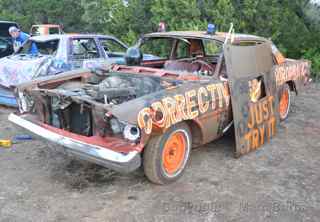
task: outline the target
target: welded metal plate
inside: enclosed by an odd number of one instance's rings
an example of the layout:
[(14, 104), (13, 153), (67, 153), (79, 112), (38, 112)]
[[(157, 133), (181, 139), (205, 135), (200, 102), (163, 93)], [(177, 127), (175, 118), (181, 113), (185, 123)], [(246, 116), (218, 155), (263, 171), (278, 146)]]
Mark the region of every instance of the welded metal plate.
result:
[(251, 46), (237, 46), (228, 44), (224, 48), (224, 54), (225, 56), (230, 88), (236, 139), (236, 156), (238, 157), (249, 152), (257, 149), (274, 137), (276, 133), (276, 126), (279, 121), (278, 114), (278, 102), (275, 76), (272, 69), (273, 65), (271, 46), (270, 42)]

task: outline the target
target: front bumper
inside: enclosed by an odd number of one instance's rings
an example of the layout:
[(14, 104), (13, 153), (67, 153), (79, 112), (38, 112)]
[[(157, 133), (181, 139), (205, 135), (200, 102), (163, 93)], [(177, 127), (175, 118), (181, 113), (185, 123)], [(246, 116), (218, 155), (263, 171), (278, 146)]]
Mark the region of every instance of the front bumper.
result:
[(138, 151), (132, 151), (126, 154), (116, 152), (107, 148), (94, 145), (90, 144), (58, 134), (42, 127), (24, 118), (15, 114), (9, 114), (8, 120), (19, 126), (46, 140), (50, 141), (65, 147), (67, 152), (80, 158), (114, 170), (119, 172), (126, 173), (133, 171), (140, 167), (141, 163), (141, 157)]

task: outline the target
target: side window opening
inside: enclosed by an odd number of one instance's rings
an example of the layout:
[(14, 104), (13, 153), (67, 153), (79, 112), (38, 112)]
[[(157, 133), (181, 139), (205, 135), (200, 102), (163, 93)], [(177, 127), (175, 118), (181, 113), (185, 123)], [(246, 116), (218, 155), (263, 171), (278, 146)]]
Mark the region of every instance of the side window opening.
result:
[(75, 60), (88, 59), (99, 58), (100, 56), (97, 46), (94, 40), (95, 39), (73, 39), (72, 42), (72, 56)]
[(33, 27), (31, 30), (31, 36), (37, 36), (41, 34), (41, 29), (40, 31), (39, 27)]
[(217, 42), (213, 40), (205, 39), (203, 39), (203, 43), (204, 49), (206, 56), (215, 56), (219, 55), (222, 51), (222, 44)]
[(148, 57), (148, 60), (165, 60), (170, 58), (174, 40), (170, 38), (149, 38), (151, 39), (147, 39), (141, 46), (141, 48), (140, 48), (144, 55)]
[(55, 27), (51, 27), (50, 29), (49, 27), (49, 34), (59, 34), (60, 32), (59, 28)]
[(252, 102), (257, 102), (262, 99), (266, 97), (266, 90), (263, 76), (259, 76), (259, 77), (253, 79), (248, 82), (249, 86), (249, 97), (251, 101)]
[(187, 43), (182, 41), (178, 41), (176, 51), (176, 59), (187, 58), (189, 57), (190, 45)]
[(190, 48), (190, 55), (193, 57), (204, 57), (205, 55), (204, 49), (203, 46), (202, 41), (197, 39), (188, 39), (190, 42), (191, 43)]
[(127, 49), (127, 48), (123, 46), (123, 45), (112, 39), (99, 39), (101, 45), (108, 56), (109, 57), (122, 57), (125, 53)]
[(55, 55), (57, 52), (59, 45), (59, 39), (49, 40), (51, 41), (40, 42), (34, 41), (29, 39), (20, 49), (18, 52), (18, 53), (25, 54), (34, 54), (51, 55)]

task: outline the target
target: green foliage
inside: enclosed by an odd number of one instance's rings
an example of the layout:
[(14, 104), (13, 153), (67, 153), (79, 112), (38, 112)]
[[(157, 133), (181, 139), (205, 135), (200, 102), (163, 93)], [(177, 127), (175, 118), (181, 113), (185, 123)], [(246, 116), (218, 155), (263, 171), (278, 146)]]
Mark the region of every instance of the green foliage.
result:
[(70, 31), (74, 32), (82, 29), (83, 24), (81, 22), (81, 17), (83, 13), (83, 9), (79, 3), (75, 1), (71, 0), (56, 1), (46, 0), (0, 0), (0, 19), (5, 20), (10, 20), (17, 21), (21, 26), (24, 31), (29, 31), (32, 24), (52, 23), (59, 24), (63, 24), (66, 31)]
[(152, 21), (155, 26), (161, 21), (165, 21), (167, 25), (170, 30), (196, 30), (203, 29), (205, 23), (201, 19), (201, 13), (197, 5), (197, 0), (178, 0), (174, 1), (170, 0), (159, 0), (155, 1), (151, 8), (151, 12), (153, 13)]
[(305, 52), (303, 57), (306, 59), (310, 60), (312, 63), (312, 76), (318, 80), (320, 79), (320, 72), (319, 74), (320, 66), (320, 50), (316, 48), (311, 48), (313, 49), (309, 49)]
[(156, 31), (160, 21), (165, 21), (168, 30), (205, 30), (209, 22), (217, 25), (219, 31), (227, 31), (231, 22), (233, 22), (237, 32), (254, 34), (271, 38), (285, 55), (291, 58), (305, 58), (313, 61), (313, 76), (320, 75), (320, 7), (313, 4), (308, 0), (190, 0), (82, 0), (78, 1), (70, 0), (53, 1), (49, 0), (0, 0), (0, 19), (17, 21), (25, 31), (29, 30), (32, 24), (41, 23), (54, 23), (63, 24), (66, 32), (84, 32), (103, 33), (115, 35), (130, 45), (135, 43), (139, 36), (145, 33)]

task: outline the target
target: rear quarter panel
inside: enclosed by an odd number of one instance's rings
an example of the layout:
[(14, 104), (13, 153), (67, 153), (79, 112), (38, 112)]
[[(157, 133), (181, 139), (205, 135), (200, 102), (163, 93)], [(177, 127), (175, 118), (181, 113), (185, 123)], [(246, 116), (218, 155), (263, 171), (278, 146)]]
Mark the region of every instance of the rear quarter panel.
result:
[(293, 89), (297, 94), (303, 90), (305, 85), (308, 83), (310, 78), (311, 62), (306, 60), (297, 60), (287, 59), (283, 64), (275, 66), (274, 68), (274, 72), (276, 80), (277, 88), (281, 88), (284, 84), (289, 83), (294, 83), (294, 89)]

